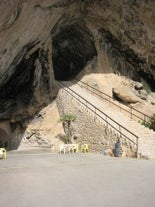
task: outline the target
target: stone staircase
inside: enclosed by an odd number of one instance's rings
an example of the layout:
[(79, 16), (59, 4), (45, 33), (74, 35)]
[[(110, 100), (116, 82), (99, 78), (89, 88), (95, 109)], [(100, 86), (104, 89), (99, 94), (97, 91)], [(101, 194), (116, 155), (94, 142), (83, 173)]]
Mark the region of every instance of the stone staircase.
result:
[[(136, 142), (136, 135), (138, 138), (138, 152), (137, 156), (141, 158), (146, 158), (151, 159), (155, 158), (155, 133), (154, 131), (147, 128), (140, 124), (136, 121), (130, 118), (130, 117), (123, 113), (115, 107), (112, 106), (103, 101), (99, 98), (88, 92), (86, 89), (82, 88), (77, 84), (72, 84), (74, 83), (67, 81), (63, 81), (65, 82), (61, 82), (66, 86), (66, 88), (70, 89), (93, 105), (100, 111), (104, 113), (109, 117), (111, 117), (107, 119), (109, 125), (111, 125), (117, 129), (122, 131), (120, 132), (124, 134), (128, 137), (128, 138), (134, 142)], [(104, 114), (100, 113), (100, 116), (103, 116), (104, 119)]]
[(140, 123), (145, 122), (147, 123), (149, 121), (151, 117), (149, 115), (145, 114), (142, 112), (136, 109), (131, 106), (126, 105), (114, 99), (110, 96), (108, 94), (104, 93), (97, 89), (82, 81), (78, 80), (73, 80), (73, 83), (77, 83), (80, 86), (85, 89), (90, 93), (98, 97), (105, 102), (107, 102), (109, 105), (113, 105), (113, 109), (114, 107), (118, 109), (123, 113), (124, 113), (131, 118), (139, 122)]

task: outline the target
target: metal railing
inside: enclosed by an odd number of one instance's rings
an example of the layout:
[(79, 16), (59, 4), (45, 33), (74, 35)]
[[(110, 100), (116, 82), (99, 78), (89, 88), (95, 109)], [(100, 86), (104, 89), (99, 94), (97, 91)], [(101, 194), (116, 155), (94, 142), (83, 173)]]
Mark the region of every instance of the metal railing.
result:
[(120, 138), (124, 137), (136, 146), (136, 155), (138, 158), (138, 141), (139, 137), (120, 124), (103, 112), (87, 100), (73, 90), (63, 83), (59, 81), (58, 84), (61, 89), (62, 87), (64, 91), (77, 101), (92, 112), (94, 115), (98, 117), (105, 122), (107, 126), (109, 126), (113, 129), (118, 133)]
[(130, 106), (124, 105), (118, 102), (115, 102), (113, 98), (105, 93), (100, 91), (100, 90), (97, 89), (84, 82), (80, 80), (78, 80), (74, 79), (79, 82), (76, 83), (83, 86), (81, 87), (83, 87), (94, 94), (95, 95), (105, 100), (111, 104), (117, 107), (121, 110), (125, 112), (127, 112), (127, 113), (130, 117), (130, 118), (134, 119), (135, 118), (139, 121), (146, 123), (148, 123), (148, 119), (149, 121), (151, 117), (136, 109)]

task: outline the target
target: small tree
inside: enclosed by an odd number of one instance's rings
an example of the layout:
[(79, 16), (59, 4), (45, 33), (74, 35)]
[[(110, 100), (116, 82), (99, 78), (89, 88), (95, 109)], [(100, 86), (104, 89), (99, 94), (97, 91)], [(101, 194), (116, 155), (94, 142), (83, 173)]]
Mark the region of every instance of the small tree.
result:
[(71, 135), (72, 137), (71, 128), (71, 123), (75, 121), (76, 117), (76, 116), (70, 114), (67, 114), (63, 115), (60, 119), (61, 123), (62, 122), (65, 133), (69, 143), (71, 143)]

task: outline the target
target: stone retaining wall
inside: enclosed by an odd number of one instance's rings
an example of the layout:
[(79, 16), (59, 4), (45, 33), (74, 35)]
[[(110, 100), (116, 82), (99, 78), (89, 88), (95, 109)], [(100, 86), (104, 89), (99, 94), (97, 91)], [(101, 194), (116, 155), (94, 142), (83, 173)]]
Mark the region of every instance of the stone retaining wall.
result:
[(116, 141), (117, 141), (119, 137), (121, 142), (121, 146), (122, 156), (134, 156), (135, 154), (135, 146), (127, 140), (125, 138), (121, 138), (119, 134), (117, 133), (105, 123), (101, 120), (92, 112), (84, 106), (82, 105), (64, 90), (60, 89), (58, 94), (56, 102), (57, 102), (57, 105), (60, 115), (61, 116), (65, 114), (71, 114), (76, 116), (76, 120), (72, 123), (71, 127), (72, 131), (73, 139), (72, 141), (80, 144), (87, 143), (89, 144), (90, 151), (93, 152), (100, 152), (101, 150), (105, 150), (107, 155), (108, 154), (113, 156), (113, 154), (114, 150)]

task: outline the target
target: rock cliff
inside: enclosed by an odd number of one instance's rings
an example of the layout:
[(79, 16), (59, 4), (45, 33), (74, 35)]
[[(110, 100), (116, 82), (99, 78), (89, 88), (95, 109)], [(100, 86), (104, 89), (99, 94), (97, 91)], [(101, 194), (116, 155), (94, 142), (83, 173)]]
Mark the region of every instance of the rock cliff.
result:
[(86, 66), (93, 61), (93, 66), (89, 73), (114, 73), (127, 76), (134, 80), (139, 81), (143, 79), (149, 83), (151, 89), (155, 92), (155, 11), (155, 0), (149, 0), (62, 0), (4, 0), (0, 2), (0, 102), (0, 120), (8, 119), (13, 123), (19, 123), (27, 119), (32, 116), (44, 106), (54, 99), (57, 93), (57, 89), (55, 80), (66, 80), (74, 78)]

